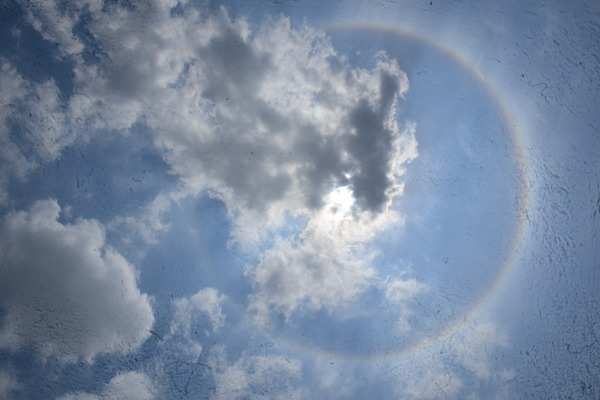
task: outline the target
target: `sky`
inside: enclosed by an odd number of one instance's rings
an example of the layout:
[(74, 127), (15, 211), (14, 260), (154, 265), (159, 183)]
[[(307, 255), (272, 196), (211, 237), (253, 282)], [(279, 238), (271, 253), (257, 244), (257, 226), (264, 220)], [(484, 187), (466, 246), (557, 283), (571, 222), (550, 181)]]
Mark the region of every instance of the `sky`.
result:
[(600, 5), (595, 2), (528, 1), (260, 0), (0, 1), (0, 399), (112, 400), (207, 399), (600, 399), (600, 46)]

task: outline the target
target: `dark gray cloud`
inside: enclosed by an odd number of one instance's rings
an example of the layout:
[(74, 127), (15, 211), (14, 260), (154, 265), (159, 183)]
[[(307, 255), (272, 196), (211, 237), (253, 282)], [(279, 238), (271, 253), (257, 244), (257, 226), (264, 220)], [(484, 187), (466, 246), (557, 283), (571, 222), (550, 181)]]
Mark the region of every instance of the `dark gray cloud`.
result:
[(384, 127), (381, 114), (372, 109), (368, 102), (363, 100), (352, 112), (350, 118), (354, 134), (348, 138), (348, 150), (355, 161), (356, 171), (350, 179), (355, 197), (362, 208), (374, 211), (379, 211), (387, 200), (387, 191), (392, 182), (388, 174), (388, 168), (391, 145), (391, 132)]
[(379, 101), (375, 106), (363, 99), (358, 104), (351, 112), (349, 118), (353, 133), (347, 139), (347, 150), (352, 156), (356, 169), (350, 180), (352, 185), (354, 196), (361, 208), (375, 212), (380, 211), (390, 198), (390, 190), (394, 184), (390, 163), (394, 150), (393, 140), (395, 135), (394, 126), (389, 119), (395, 117), (394, 112), (395, 103), (401, 94), (402, 84), (398, 76), (382, 70), (380, 77)]

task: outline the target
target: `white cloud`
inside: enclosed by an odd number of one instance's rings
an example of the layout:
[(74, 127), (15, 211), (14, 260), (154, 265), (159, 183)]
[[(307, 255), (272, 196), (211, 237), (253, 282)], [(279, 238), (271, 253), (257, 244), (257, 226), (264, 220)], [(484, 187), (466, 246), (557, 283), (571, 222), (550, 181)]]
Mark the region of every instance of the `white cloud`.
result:
[[(6, 186), (11, 178), (23, 179), (40, 164), (56, 159), (64, 148), (75, 141), (76, 135), (70, 120), (64, 111), (60, 96), (59, 90), (52, 79), (39, 84), (27, 81), (19, 74), (15, 67), (7, 61), (0, 58), (0, 166), (0, 207), (7, 202)], [(19, 137), (19, 143), (15, 142), (12, 138), (14, 134)]]
[(39, 158), (41, 162), (55, 160), (60, 154), (61, 150), (75, 140), (75, 136), (67, 124), (66, 117), (61, 108), (61, 102), (59, 96), (59, 90), (52, 79), (40, 84), (34, 85), (29, 83), (27, 96), (23, 100), (22, 109), (12, 117), (19, 126), (22, 138), (26, 138)]
[(86, 0), (73, 2), (64, 7), (60, 7), (58, 3), (53, 1), (35, 0), (29, 0), (24, 4), (27, 17), (34, 28), (39, 31), (44, 38), (59, 45), (59, 49), (66, 55), (80, 53), (85, 47), (72, 31), (79, 20), (79, 14), (87, 7), (96, 12), (102, 5), (101, 1)]
[(67, 360), (82, 357), (90, 361), (97, 353), (114, 352), (128, 352), (143, 342), (148, 335), (154, 320), (149, 298), (138, 290), (135, 269), (118, 253), (106, 244), (103, 226), (96, 221), (80, 219), (71, 224), (59, 222), (60, 207), (53, 199), (35, 203), (29, 211), (13, 212), (4, 219), (0, 232), (0, 254), (2, 265), (0, 272), (0, 305), (6, 312), (5, 322), (0, 333), (0, 346), (14, 349), (23, 346), (31, 346), (45, 356), (55, 356)]
[(246, 399), (250, 398), (255, 399), (291, 400), (305, 398), (305, 391), (301, 386), (302, 366), (297, 360), (291, 360), (282, 356), (255, 356), (244, 354), (233, 364), (224, 364), (224, 359), (219, 362), (215, 369), (215, 392), (211, 398), (215, 400), (225, 399), (229, 400)]
[(267, 322), (269, 307), (289, 317), (299, 306), (305, 305), (308, 309), (317, 310), (324, 308), (333, 309), (352, 300), (368, 286), (376, 273), (363, 259), (356, 257), (345, 248), (332, 241), (321, 242), (308, 238), (298, 242), (281, 240), (265, 253), (261, 261), (250, 273), (256, 289), (251, 308), (263, 323)]
[(31, 163), (22, 153), (18, 147), (10, 138), (10, 123), (9, 118), (15, 110), (18, 101), (26, 96), (27, 90), (25, 82), (12, 65), (0, 59), (0, 164), (3, 168), (0, 168), (0, 205), (4, 205), (8, 199), (6, 189), (9, 179), (13, 176), (19, 178), (23, 178), (32, 167)]
[(170, 226), (167, 216), (170, 208), (180, 200), (190, 195), (186, 190), (180, 188), (172, 192), (164, 191), (158, 194), (135, 215), (118, 216), (109, 223), (107, 228), (111, 231), (120, 232), (122, 242), (127, 245), (137, 244), (140, 239), (142, 243), (153, 244), (158, 243), (160, 234), (168, 230)]
[[(154, 366), (164, 374), (172, 374), (172, 371), (164, 371), (164, 363), (168, 360), (178, 363), (185, 363), (192, 365), (200, 361), (203, 356), (204, 343), (200, 336), (208, 337), (215, 334), (224, 326), (226, 318), (222, 306), (227, 297), (214, 288), (205, 288), (200, 290), (195, 294), (189, 297), (176, 299), (173, 303), (173, 316), (167, 333), (163, 336), (155, 332), (160, 342), (159, 347), (161, 356)], [(208, 328), (202, 332), (198, 331), (198, 326), (206, 326), (208, 321)]]
[[(354, 197), (348, 187), (341, 187), (331, 192), (324, 200), (324, 206), (312, 214), (305, 226), (297, 237), (278, 239), (274, 246), (265, 252), (257, 265), (247, 271), (254, 284), (255, 290), (250, 307), (263, 325), (268, 323), (270, 310), (289, 316), (298, 309), (317, 310), (324, 308), (332, 311), (353, 301), (367, 288), (373, 285), (380, 285), (381, 280), (371, 264), (377, 253), (369, 246), (370, 241), (389, 226), (403, 223), (403, 218), (390, 208), (378, 213), (357, 210)], [(384, 291), (389, 300), (402, 303), (404, 314), (401, 318), (405, 325), (409, 312), (409, 300), (426, 289), (419, 282), (410, 280), (404, 281), (387, 281)]]
[(145, 374), (137, 372), (127, 372), (119, 374), (112, 378), (110, 382), (104, 387), (101, 393), (97, 394), (93, 394), (81, 392), (61, 396), (58, 400), (151, 400), (156, 398), (156, 391), (151, 381)]
[(416, 297), (426, 292), (429, 288), (427, 285), (413, 278), (396, 278), (386, 280), (383, 285), (383, 290), (386, 300), (393, 305), (397, 313), (396, 332), (403, 334), (410, 330), (409, 318), (413, 315), (412, 304)]
[[(426, 348), (420, 349), (405, 360), (399, 361), (394, 367), (394, 384), (399, 397), (414, 399), (460, 398), (465, 387), (464, 374), (469, 374), (471, 378), (482, 383), (489, 383), (494, 382), (502, 384), (511, 376), (511, 372), (505, 369), (495, 370), (496, 366), (493, 356), (506, 347), (508, 343), (504, 334), (498, 329), (496, 325), (486, 320), (472, 319), (464, 321), (463, 326), (451, 335), (445, 335), (430, 343)], [(498, 386), (498, 394), (506, 392), (505, 388)]]
[(197, 314), (203, 314), (207, 316), (211, 323), (213, 332), (219, 329), (225, 324), (225, 316), (222, 309), (222, 303), (226, 297), (213, 288), (205, 288), (188, 298), (177, 299), (174, 304), (175, 308), (175, 313), (170, 330), (171, 334), (181, 333), (189, 335), (193, 319), (197, 317)]
[(202, 317), (207, 317), (210, 323), (213, 334), (225, 325), (225, 316), (222, 309), (222, 304), (226, 297), (213, 288), (205, 288), (188, 298), (181, 298), (174, 301), (174, 315), (170, 327), (169, 335), (167, 337), (168, 343), (184, 349), (195, 357), (199, 356), (202, 351), (202, 344), (192, 338), (192, 329), (195, 322)]
[(494, 373), (505, 374), (507, 371), (491, 371), (493, 353), (499, 349), (504, 348), (508, 345), (508, 340), (505, 334), (499, 330), (495, 324), (485, 321), (476, 321), (465, 325), (465, 327), (452, 338), (451, 345), (451, 349), (458, 361), (478, 378), (484, 380), (489, 380)]
[(385, 284), (384, 293), (387, 300), (392, 303), (397, 304), (403, 303), (412, 299), (417, 295), (426, 290), (426, 285), (413, 278), (405, 279), (399, 279), (397, 278), (388, 280)]
[(457, 399), (472, 398), (491, 398), (506, 399), (516, 397), (509, 390), (508, 381), (514, 378), (514, 372), (502, 367), (499, 355), (508, 345), (504, 335), (493, 323), (482, 319), (471, 319), (464, 322), (463, 327), (424, 344), (397, 354), (389, 353), (371, 360), (355, 360), (341, 356), (332, 358), (331, 354), (316, 352), (310, 355), (304, 369), (310, 372), (311, 380), (303, 379), (304, 387), (311, 389), (309, 398), (355, 398), (358, 393), (362, 394), (373, 390), (378, 398), (392, 398), (413, 400)]

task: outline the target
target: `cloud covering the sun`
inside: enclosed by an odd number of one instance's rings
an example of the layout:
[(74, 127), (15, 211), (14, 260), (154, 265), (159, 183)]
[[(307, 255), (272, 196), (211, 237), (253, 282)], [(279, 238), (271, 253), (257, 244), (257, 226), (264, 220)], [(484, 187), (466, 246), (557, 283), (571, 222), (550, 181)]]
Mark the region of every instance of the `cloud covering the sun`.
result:
[[(194, 190), (210, 189), (223, 198), (234, 215), (241, 214), (239, 234), (246, 239), (260, 229), (249, 223), (279, 224), (285, 212), (297, 213), (320, 207), (325, 196), (336, 187), (349, 185), (360, 208), (376, 212), (387, 206), (400, 187), (399, 177), (406, 162), (415, 157), (415, 146), (403, 146), (402, 153), (396, 142), (416, 139), (404, 137), (395, 117), (398, 99), (408, 90), (408, 80), (395, 61), (382, 54), (371, 71), (353, 67), (333, 49), (325, 34), (306, 26), (294, 29), (286, 18), (274, 19), (253, 30), (243, 19), (234, 20), (223, 10), (213, 13), (201, 11), (185, 3), (179, 4), (177, 13), (170, 12), (176, 3), (154, 1), (137, 5), (134, 10), (108, 4), (102, 11), (95, 2), (87, 2), (60, 13), (52, 2), (32, 3), (29, 16), (47, 39), (55, 41), (75, 62), (75, 90), (67, 105), (69, 117), (85, 128), (129, 129), (135, 122), (146, 124), (155, 134), (156, 145), (162, 149), (173, 171)], [(90, 19), (87, 28), (99, 61), (91, 64), (84, 61), (83, 53), (89, 46), (72, 30), (84, 9)]]
[(333, 311), (353, 300), (370, 286), (379, 285), (379, 280), (376, 269), (371, 264), (378, 252), (367, 245), (377, 234), (390, 225), (401, 223), (401, 217), (391, 210), (375, 215), (369, 212), (356, 212), (354, 199), (350, 190), (345, 186), (334, 191), (326, 197), (324, 207), (312, 214), (303, 230), (296, 236), (278, 239), (272, 247), (264, 253), (256, 266), (248, 270), (247, 274), (252, 279), (255, 290), (249, 310), (256, 315), (260, 323), (268, 324), (270, 311), (274, 311), (288, 318), (298, 309), (313, 311), (325, 308)]

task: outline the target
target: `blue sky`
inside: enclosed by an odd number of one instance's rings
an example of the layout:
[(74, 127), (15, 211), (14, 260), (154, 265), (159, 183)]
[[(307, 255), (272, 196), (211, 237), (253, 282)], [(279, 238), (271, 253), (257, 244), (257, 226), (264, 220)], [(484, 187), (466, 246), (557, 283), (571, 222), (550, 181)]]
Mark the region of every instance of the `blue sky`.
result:
[(406, 1), (89, 1), (4, 2), (1, 13), (0, 84), (0, 390), (1, 399), (117, 400), (186, 399), (596, 399), (600, 394), (599, 208), (599, 61), (600, 9), (594, 3)]

